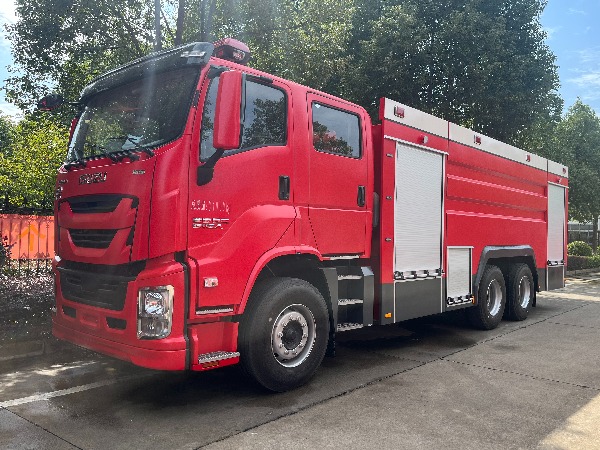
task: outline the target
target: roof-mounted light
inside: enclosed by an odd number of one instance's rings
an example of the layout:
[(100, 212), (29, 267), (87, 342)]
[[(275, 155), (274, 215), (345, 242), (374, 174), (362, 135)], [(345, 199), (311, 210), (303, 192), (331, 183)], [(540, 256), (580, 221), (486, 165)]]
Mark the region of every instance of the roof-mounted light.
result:
[(250, 59), (251, 55), (250, 51), (247, 45), (233, 38), (224, 38), (214, 43), (214, 49), (213, 56), (240, 64), (246, 65)]

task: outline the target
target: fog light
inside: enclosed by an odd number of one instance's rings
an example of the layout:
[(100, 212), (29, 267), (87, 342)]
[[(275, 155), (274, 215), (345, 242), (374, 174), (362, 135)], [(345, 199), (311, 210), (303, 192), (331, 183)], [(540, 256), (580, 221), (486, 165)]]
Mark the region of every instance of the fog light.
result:
[(137, 334), (138, 338), (151, 339), (161, 339), (166, 337), (170, 334), (172, 322), (172, 316), (173, 296), (174, 288), (171, 286), (159, 286), (140, 289), (138, 295), (138, 321)]

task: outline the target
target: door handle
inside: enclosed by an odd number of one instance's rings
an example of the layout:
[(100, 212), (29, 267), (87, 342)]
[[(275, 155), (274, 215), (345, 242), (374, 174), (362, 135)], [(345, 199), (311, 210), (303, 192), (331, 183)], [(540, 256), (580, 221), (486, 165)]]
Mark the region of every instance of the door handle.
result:
[(359, 207), (364, 207), (366, 203), (366, 191), (365, 186), (360, 185), (362, 186), (358, 186), (358, 190), (357, 203)]
[(279, 176), (279, 199), (282, 200), (289, 200), (290, 194), (290, 180), (289, 176), (288, 176), (283, 175)]

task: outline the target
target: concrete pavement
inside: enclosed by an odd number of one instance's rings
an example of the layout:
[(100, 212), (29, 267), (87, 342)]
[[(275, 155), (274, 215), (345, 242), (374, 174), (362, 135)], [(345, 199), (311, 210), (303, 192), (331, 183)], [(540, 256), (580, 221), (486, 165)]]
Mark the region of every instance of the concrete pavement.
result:
[[(529, 321), (515, 323), (505, 322), (485, 339), (459, 350), (447, 335), (430, 336), (412, 346), (390, 344), (379, 350), (395, 358), (419, 361), (423, 364), (399, 374), (371, 384), (307, 409), (209, 445), (208, 449), (294, 448), (299, 449), (332, 448), (520, 449), (529, 448), (554, 449), (600, 449), (600, 282), (594, 274), (582, 279), (571, 279), (569, 288), (540, 295), (539, 304)], [(459, 330), (466, 342), (478, 332)], [(448, 349), (444, 341), (453, 343)], [(543, 317), (537, 313), (543, 309)]]
[(373, 327), (340, 334), (338, 357), (326, 359), (311, 384), (285, 394), (269, 395), (247, 382), (236, 368), (204, 373), (169, 373), (146, 370), (65, 344), (57, 344), (51, 352), (0, 362), (0, 448), (76, 448), (91, 449), (120, 448), (189, 448), (234, 449), (275, 448), (312, 449), (316, 448), (533, 449), (592, 449), (600, 447), (600, 273), (570, 280), (568, 288), (539, 295), (538, 305), (525, 322), (504, 322), (495, 330), (484, 332), (470, 329), (459, 314), (432, 317), (384, 327)]

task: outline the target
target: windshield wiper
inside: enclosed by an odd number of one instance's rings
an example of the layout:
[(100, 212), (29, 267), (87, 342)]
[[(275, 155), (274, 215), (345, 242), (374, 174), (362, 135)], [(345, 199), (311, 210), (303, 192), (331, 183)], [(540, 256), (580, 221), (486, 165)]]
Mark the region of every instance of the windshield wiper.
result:
[(120, 157), (119, 161), (125, 158), (129, 158), (131, 162), (132, 161), (136, 161), (140, 159), (140, 157), (134, 153), (133, 154), (133, 149), (129, 149), (127, 150), (123, 150), (119, 152), (118, 153)]
[[(155, 155), (153, 151), (149, 148), (141, 145), (137, 142), (130, 136), (126, 136), (126, 140), (130, 142), (134, 145), (134, 150), (140, 150), (147, 154), (148, 156), (152, 157)], [(133, 149), (128, 149), (130, 153)]]
[[(137, 151), (138, 150), (142, 151), (148, 155), (149, 157), (153, 157), (155, 154), (151, 149), (145, 146), (139, 144), (134, 137), (129, 135), (127, 136), (118, 136), (107, 138), (110, 140), (125, 140), (127, 144), (134, 147), (121, 150), (126, 153), (125, 157), (129, 157), (132, 160), (138, 160), (140, 157), (131, 157), (133, 150)], [(122, 145), (125, 146), (125, 144)]]
[(91, 144), (93, 143), (86, 142), (87, 145), (94, 150), (99, 150), (104, 156), (108, 158), (112, 161), (114, 162), (118, 162), (119, 158), (113, 153), (115, 152), (110, 152), (104, 147), (98, 144)]
[(67, 171), (70, 171), (72, 167), (73, 168), (82, 167), (82, 168), (86, 167), (86, 162), (82, 159), (84, 158), (79, 158), (65, 164), (64, 167)]

